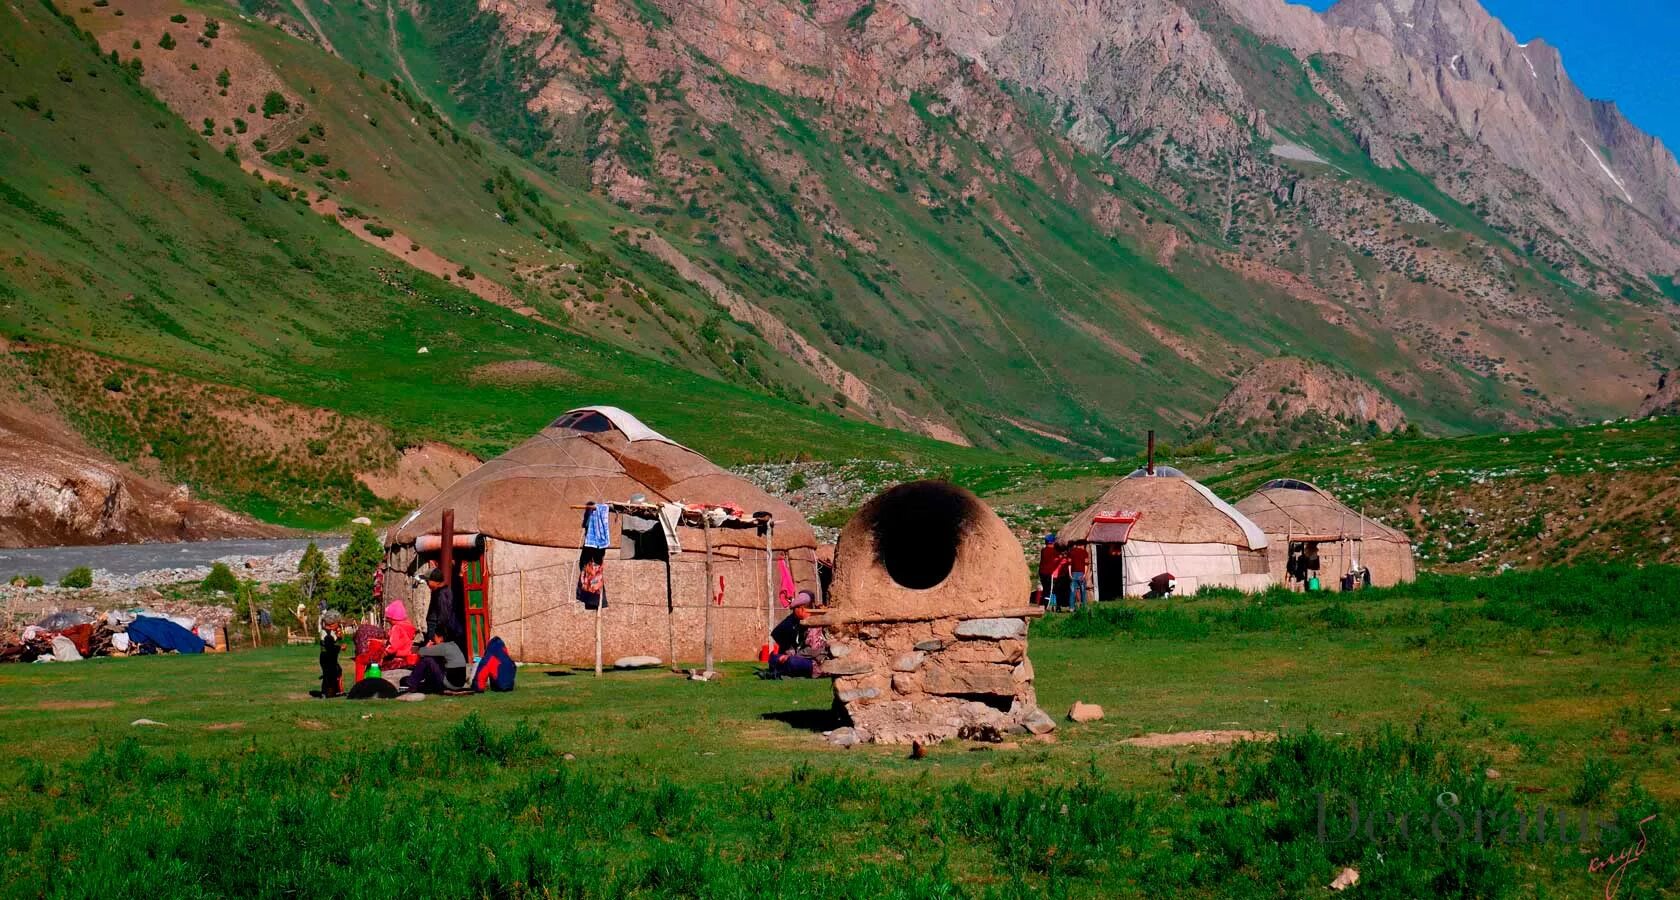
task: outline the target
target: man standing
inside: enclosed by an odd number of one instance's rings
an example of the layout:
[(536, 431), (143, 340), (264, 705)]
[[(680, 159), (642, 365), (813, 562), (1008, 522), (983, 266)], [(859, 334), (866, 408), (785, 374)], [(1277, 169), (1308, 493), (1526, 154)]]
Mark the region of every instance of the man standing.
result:
[(425, 581), (430, 591), (430, 600), (426, 615), (426, 628), (423, 640), (428, 643), (446, 627), (456, 621), (453, 592), (449, 580), (438, 566), (434, 566), (425, 577)]
[(1088, 547), (1083, 543), (1075, 543), (1068, 552), (1068, 565), (1071, 575), (1071, 585), (1070, 608), (1075, 611), (1085, 606), (1088, 600), (1087, 584), (1090, 559)]
[(1053, 609), (1055, 605), (1055, 578), (1063, 563), (1062, 555), (1056, 544), (1056, 535), (1045, 535), (1038, 571), (1041, 587), (1040, 601), (1048, 609)]

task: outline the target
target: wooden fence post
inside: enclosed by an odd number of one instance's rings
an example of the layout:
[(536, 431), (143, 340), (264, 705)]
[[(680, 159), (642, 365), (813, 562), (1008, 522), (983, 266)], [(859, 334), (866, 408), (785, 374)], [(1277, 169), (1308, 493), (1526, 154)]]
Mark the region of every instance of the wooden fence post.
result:
[(713, 669), (714, 658), (713, 645), (713, 583), (714, 576), (710, 521), (702, 513), (702, 520), (705, 550), (705, 593), (704, 598), (705, 608), (704, 639), (705, 673), (709, 676)]

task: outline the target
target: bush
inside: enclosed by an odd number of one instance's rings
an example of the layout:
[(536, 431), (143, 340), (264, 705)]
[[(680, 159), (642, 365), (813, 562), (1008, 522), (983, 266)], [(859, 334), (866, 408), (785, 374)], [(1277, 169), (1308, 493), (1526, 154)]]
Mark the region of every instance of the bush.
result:
[(167, 32), (163, 34), (158, 43), (159, 47), (166, 50), (172, 50), (178, 45), (172, 35)]
[(381, 239), (390, 237), (395, 233), (392, 229), (370, 222), (363, 225), (365, 231)]
[(277, 91), (268, 91), (264, 98), (262, 106), (262, 113), (265, 118), (269, 118), (286, 113), (290, 110), (290, 103), (284, 95)]
[(1607, 796), (1619, 773), (1614, 763), (1602, 757), (1595, 756), (1585, 759), (1578, 775), (1576, 784), (1572, 787), (1569, 799), (1571, 803), (1584, 806), (1596, 803)]
[(90, 568), (86, 566), (80, 566), (71, 570), (61, 578), (59, 585), (64, 588), (81, 589), (91, 588), (93, 583), (92, 573)]
[(122, 393), (125, 387), (123, 379), (118, 375), (113, 373), (106, 376), (103, 382), (103, 386), (106, 391), (114, 393)]
[(239, 582), (231, 570), (225, 563), (218, 562), (213, 565), (209, 574), (201, 583), (200, 588), (206, 592), (213, 593), (219, 592), (231, 595), (237, 593), (239, 586)]

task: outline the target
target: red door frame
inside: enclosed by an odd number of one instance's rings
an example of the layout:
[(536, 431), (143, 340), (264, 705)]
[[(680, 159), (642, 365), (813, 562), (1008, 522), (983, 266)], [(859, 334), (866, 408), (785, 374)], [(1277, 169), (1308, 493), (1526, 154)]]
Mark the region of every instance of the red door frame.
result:
[(481, 657), (490, 638), (491, 621), (490, 614), (491, 610), (487, 561), (486, 554), (460, 559), (457, 578), (464, 611), (466, 654), (470, 660)]

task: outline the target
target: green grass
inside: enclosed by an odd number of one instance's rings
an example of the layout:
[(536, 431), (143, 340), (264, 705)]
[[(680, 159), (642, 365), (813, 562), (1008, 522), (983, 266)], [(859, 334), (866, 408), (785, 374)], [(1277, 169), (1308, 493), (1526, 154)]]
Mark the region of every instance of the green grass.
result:
[[(1301, 896), (1320, 891), (1344, 864), (1361, 870), (1361, 890), (1384, 896), (1579, 896), (1604, 890), (1586, 860), (1627, 845), (1633, 822), (1654, 812), (1648, 854), (1629, 868), (1621, 896), (1657, 896), (1680, 875), (1680, 741), (1674, 709), (1680, 621), (1670, 604), (1630, 617), (1623, 596), (1672, 593), (1680, 570), (1623, 573), (1596, 589), (1592, 570), (1484, 580), (1434, 579), (1414, 588), (1339, 596), (1197, 597), (1166, 603), (1127, 602), (1035, 624), (1030, 645), (1042, 705), (1058, 715), (1076, 698), (1105, 706), (1103, 721), (1063, 725), (1055, 742), (996, 747), (939, 744), (920, 762), (896, 748), (830, 749), (811, 732), (829, 723), (827, 682), (761, 682), (733, 664), (721, 684), (697, 684), (656, 672), (607, 676), (525, 666), (514, 694), (365, 704), (307, 700), (315, 660), (307, 648), (0, 668), (0, 722), (17, 765), (0, 782), (0, 868), (12, 893), (109, 891), (223, 895), (388, 894), (422, 883), (431, 896), (749, 896), (771, 882), (791, 896)], [(1147, 751), (1121, 743), (1137, 733), (1230, 727), (1283, 733), (1277, 744)], [(1347, 835), (1346, 804), (1411, 817), (1410, 841), (1380, 822), (1373, 838)], [(1450, 790), (1468, 827), (1481, 814), (1484, 838), (1459, 840), (1437, 801)], [(1559, 840), (1587, 815), (1615, 822), (1620, 831)], [(1326, 843), (1318, 839), (1319, 795), (1327, 796)], [(1531, 830), (1544, 807), (1548, 838)], [(1524, 605), (1532, 616), (1488, 612)]]

